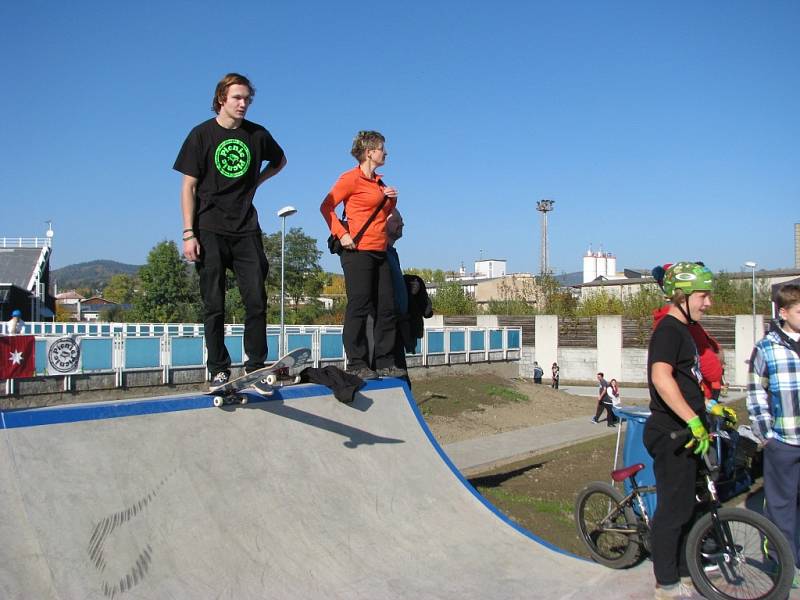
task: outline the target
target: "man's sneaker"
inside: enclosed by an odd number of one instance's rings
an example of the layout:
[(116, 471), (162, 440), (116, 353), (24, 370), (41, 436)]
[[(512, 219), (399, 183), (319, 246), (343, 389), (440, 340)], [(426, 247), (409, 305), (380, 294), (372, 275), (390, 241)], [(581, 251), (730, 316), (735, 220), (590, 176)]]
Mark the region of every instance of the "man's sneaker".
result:
[(598, 422), (597, 418), (593, 417), (592, 417), (591, 421), (593, 424), (597, 424)]
[(229, 381), (230, 377), (229, 378), (229, 373), (225, 371), (221, 371), (214, 375), (211, 382), (211, 387), (216, 387), (221, 386), (225, 384)]
[(388, 367), (380, 368), (376, 371), (380, 377), (398, 378), (402, 378), (407, 377), (407, 370), (394, 366)]
[(379, 379), (379, 376), (377, 372), (368, 367), (358, 367), (356, 368), (349, 368), (345, 371), (348, 373), (356, 376), (363, 380), (370, 380)]
[(654, 600), (677, 600), (675, 599), (683, 600), (685, 597), (682, 592), (680, 584), (676, 583), (668, 586), (664, 586), (656, 585), (654, 593)]

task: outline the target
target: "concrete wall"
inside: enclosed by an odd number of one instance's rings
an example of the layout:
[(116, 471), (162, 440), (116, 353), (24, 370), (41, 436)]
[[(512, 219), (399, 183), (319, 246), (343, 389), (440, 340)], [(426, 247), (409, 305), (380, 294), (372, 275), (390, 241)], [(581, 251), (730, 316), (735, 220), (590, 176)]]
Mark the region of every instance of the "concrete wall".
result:
[(623, 348), (621, 354), (621, 358), (622, 364), (620, 376), (614, 374), (614, 371), (605, 371), (607, 379), (614, 378), (627, 383), (647, 383), (647, 350), (639, 348)]
[(736, 315), (735, 336), (736, 343), (733, 355), (733, 363), (726, 365), (726, 374), (728, 383), (738, 386), (746, 386), (750, 358), (755, 342), (763, 337), (764, 325), (763, 315), (756, 315), (755, 328), (752, 315)]
[(617, 315), (610, 316), (597, 316), (597, 371), (603, 372), (608, 380), (621, 377), (622, 369), (622, 317)]
[(580, 348), (560, 348), (558, 352), (558, 362), (560, 369), (560, 379), (570, 381), (596, 381), (598, 353), (596, 349)]
[[(615, 378), (622, 382), (630, 384), (647, 384), (647, 348), (623, 347), (622, 338), (622, 318), (618, 316), (597, 316), (597, 347), (559, 347), (558, 342), (558, 319), (554, 316), (537, 315), (536, 320), (534, 345), (523, 346), (519, 368), (519, 376), (529, 378), (533, 376), (533, 360), (538, 361), (545, 371), (545, 380), (549, 375), (549, 367), (555, 359), (561, 368), (560, 375), (564, 381), (594, 381), (598, 372), (603, 372), (607, 379)], [(722, 347), (722, 356), (726, 379), (730, 386), (742, 387), (746, 385), (749, 360), (753, 345), (753, 318), (748, 315), (736, 315), (735, 347)], [(756, 315), (756, 335), (759, 340), (764, 326), (762, 316)]]

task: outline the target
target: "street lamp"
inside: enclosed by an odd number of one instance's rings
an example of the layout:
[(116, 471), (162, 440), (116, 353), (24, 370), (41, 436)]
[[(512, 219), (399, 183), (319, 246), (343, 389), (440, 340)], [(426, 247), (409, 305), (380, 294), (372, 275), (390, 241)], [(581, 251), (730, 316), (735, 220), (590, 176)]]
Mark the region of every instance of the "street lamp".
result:
[(753, 344), (757, 343), (756, 322), (756, 303), (755, 294), (756, 296), (755, 287), (755, 270), (757, 263), (753, 261), (748, 261), (744, 263), (744, 267), (751, 269), (752, 275), (752, 307), (753, 329)]
[(280, 309), (280, 322), (279, 349), (278, 355), (280, 359), (285, 353), (284, 328), (284, 306), (285, 302), (284, 289), (284, 275), (285, 253), (286, 218), (297, 213), (297, 209), (292, 206), (285, 206), (277, 211), (277, 216), (282, 219), (281, 252), (281, 286)]

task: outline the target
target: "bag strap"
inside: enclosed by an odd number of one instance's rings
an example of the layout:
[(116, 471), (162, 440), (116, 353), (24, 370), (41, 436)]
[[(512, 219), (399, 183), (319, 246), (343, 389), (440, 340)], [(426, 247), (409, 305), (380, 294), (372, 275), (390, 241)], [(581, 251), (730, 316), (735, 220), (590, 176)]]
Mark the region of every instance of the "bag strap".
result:
[[(377, 215), (382, 209), (386, 202), (388, 198), (385, 194), (383, 198), (371, 215), (356, 235), (352, 239), (354, 244), (358, 245), (357, 244), (360, 239), (368, 227)], [(378, 185), (381, 187), (385, 187), (385, 183), (381, 180), (378, 180)], [(343, 218), (346, 216), (343, 210)]]

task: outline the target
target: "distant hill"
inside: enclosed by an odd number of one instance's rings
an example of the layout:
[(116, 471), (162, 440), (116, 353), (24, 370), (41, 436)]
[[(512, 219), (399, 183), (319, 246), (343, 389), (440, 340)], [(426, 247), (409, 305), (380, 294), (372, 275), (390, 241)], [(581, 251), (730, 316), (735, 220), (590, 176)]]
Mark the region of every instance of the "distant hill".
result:
[(67, 266), (51, 271), (51, 282), (57, 284), (59, 292), (65, 290), (85, 287), (94, 291), (103, 289), (113, 275), (122, 274), (135, 275), (142, 265), (131, 265), (109, 260), (96, 260)]

